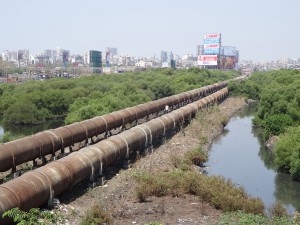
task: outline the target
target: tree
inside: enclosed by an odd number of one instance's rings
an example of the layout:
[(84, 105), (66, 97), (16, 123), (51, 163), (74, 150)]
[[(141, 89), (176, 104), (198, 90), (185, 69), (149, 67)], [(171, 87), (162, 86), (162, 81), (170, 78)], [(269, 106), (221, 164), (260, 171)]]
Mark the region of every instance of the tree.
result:
[(271, 115), (266, 118), (264, 126), (265, 130), (264, 136), (267, 138), (271, 135), (278, 135), (284, 132), (286, 129), (287, 128), (292, 125), (293, 122), (291, 117), (289, 115), (285, 114), (274, 114), (276, 115)]
[(38, 110), (36, 106), (30, 101), (26, 99), (20, 98), (14, 104), (10, 105), (8, 109), (4, 112), (4, 117), (7, 122), (12, 122), (16, 124), (32, 124), (37, 123), (41, 121), (45, 121), (45, 120), (48, 116), (49, 112), (46, 109)]
[(278, 141), (275, 146), (275, 161), (279, 169), (281, 169), (285, 171), (287, 171), (292, 174), (293, 178), (300, 179), (300, 126), (296, 127), (292, 127), (288, 129), (285, 133), (279, 136), (280, 137)]

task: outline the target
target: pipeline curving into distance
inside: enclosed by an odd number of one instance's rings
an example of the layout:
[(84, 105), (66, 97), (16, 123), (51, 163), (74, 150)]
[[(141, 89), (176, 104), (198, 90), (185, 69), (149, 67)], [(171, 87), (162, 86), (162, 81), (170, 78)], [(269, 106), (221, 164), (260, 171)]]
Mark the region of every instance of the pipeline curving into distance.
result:
[(11, 169), (13, 173), (16, 171), (16, 166), (21, 165), (21, 164), (38, 158), (42, 159), (47, 155), (55, 156), (55, 153), (60, 150), (63, 152), (66, 147), (72, 146), (76, 143), (84, 141), (88, 142), (88, 139), (108, 132), (113, 129), (123, 126), (128, 123), (132, 123), (142, 118), (148, 117), (152, 114), (157, 114), (163, 110), (167, 104), (172, 109), (197, 100), (217, 91), (227, 86), (228, 81), (224, 81), (175, 95), (135, 106), (101, 116), (64, 126), (55, 129), (47, 130), (42, 132), (0, 145), (0, 172), (4, 172)]
[[(19, 177), (0, 185), (0, 218), (4, 212), (12, 208), (17, 207), (23, 210), (29, 210), (30, 208), (37, 207), (46, 203), (54, 197), (68, 190), (75, 185), (81, 182), (87, 178), (93, 178), (102, 174), (102, 169), (121, 159), (128, 159), (130, 152), (139, 151), (144, 151), (151, 146), (153, 141), (165, 133), (193, 117), (199, 110), (211, 104), (223, 101), (228, 95), (228, 89), (226, 87), (210, 95), (148, 122), (136, 126), (117, 135), (112, 136), (97, 143), (84, 148), (65, 157), (56, 161), (51, 162), (37, 169), (30, 171)], [(8, 221), (0, 219), (1, 224), (6, 224)]]

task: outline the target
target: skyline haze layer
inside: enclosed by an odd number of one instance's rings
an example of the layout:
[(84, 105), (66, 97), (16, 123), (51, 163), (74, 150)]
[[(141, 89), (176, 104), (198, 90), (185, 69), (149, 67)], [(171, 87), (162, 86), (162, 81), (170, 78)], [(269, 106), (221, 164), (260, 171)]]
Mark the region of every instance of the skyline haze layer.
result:
[(104, 51), (106, 47), (117, 47), (120, 55), (124, 54), (147, 57), (154, 53), (159, 58), (161, 50), (171, 51), (179, 55), (196, 53), (196, 45), (203, 44), (203, 36), (207, 33), (222, 33), (222, 45), (229, 46), (236, 46), (240, 53), (240, 58), (257, 61), (266, 60), (274, 60), (280, 58), (300, 58), (300, 31), (297, 27), (300, 20), (300, 0), (294, 0), (256, 0), (248, 1), (230, 0), (224, 1), (220, 0), (208, 1), (199, 0), (173, 1), (167, 0), (161, 1), (157, 0), (147, 1), (129, 0), (125, 1), (119, 0), (104, 1), (100, 0), (90, 0), (82, 1), (78, 0), (50, 1), (29, 0), (25, 1), (15, 0), (6, 1), (2, 0), (0, 18), (2, 25), (0, 36), (0, 51), (6, 50), (29, 49), (31, 55), (47, 49), (55, 49), (59, 47), (70, 50), (72, 54), (79, 53), (92, 49)]

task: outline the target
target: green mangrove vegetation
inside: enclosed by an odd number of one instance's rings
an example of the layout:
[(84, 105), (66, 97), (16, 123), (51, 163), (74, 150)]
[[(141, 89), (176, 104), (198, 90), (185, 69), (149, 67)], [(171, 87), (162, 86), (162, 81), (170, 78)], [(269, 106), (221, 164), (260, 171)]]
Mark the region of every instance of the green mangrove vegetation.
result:
[(117, 110), (182, 92), (238, 76), (238, 72), (227, 72), (203, 70), (196, 68), (185, 70), (160, 69), (141, 72), (92, 76), (72, 79), (66, 79), (60, 78), (41, 81), (30, 81), (25, 83), (13, 84), (0, 84), (0, 114), (6, 122), (17, 124), (34, 124), (57, 118), (64, 118), (66, 124), (68, 124), (108, 113)]
[(279, 140), (275, 146), (275, 161), (278, 169), (289, 172), (295, 179), (300, 179), (300, 70), (277, 70), (279, 71), (261, 72), (255, 72), (249, 79), (239, 82), (232, 83), (228, 86), (233, 95), (243, 95), (247, 98), (258, 100), (258, 110), (253, 121), (255, 125), (262, 127), (264, 130), (263, 136), (265, 140), (269, 139), (270, 137), (279, 135)]

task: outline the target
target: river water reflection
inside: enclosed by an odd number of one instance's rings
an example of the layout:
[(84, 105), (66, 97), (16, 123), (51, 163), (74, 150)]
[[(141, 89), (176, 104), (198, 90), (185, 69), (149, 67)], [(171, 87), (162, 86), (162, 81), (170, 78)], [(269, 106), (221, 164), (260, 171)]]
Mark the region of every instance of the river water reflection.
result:
[(253, 107), (245, 110), (232, 118), (226, 127), (222, 135), (217, 139), (214, 142), (211, 149), (208, 164), (207, 162), (208, 169), (207, 171), (209, 175), (220, 175), (228, 179), (230, 179), (237, 185), (243, 186), (247, 192), (253, 197), (258, 197), (262, 199), (266, 207), (271, 206), (276, 200), (280, 200), (288, 209), (289, 213), (295, 210), (300, 210), (300, 182), (293, 181), (289, 175), (276, 172), (275, 167), (273, 163), (272, 156), (264, 146), (260, 136), (261, 132), (259, 129), (252, 126), (252, 120), (255, 108)]
[(4, 133), (5, 132), (9, 132), (11, 135), (16, 137), (21, 136), (26, 136), (34, 134), (39, 132), (45, 130), (56, 128), (63, 125), (64, 121), (62, 119), (58, 120), (47, 121), (47, 122), (39, 124), (33, 125), (16, 125), (5, 123), (0, 119), (0, 136), (1, 138)]

